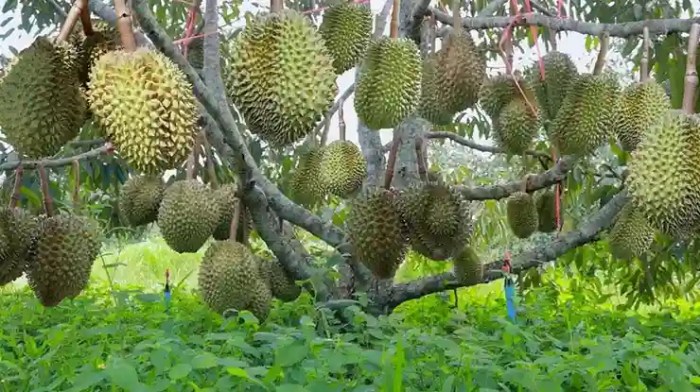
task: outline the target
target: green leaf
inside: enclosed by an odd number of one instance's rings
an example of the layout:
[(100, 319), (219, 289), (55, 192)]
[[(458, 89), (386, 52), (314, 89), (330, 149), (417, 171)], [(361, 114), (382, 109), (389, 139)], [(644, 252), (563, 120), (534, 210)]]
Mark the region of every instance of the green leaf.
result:
[(287, 367), (292, 366), (300, 362), (308, 355), (309, 351), (308, 347), (304, 341), (295, 341), (295, 342), (285, 347), (279, 348), (276, 353), (275, 358), (276, 356), (275, 363), (282, 367)]
[(130, 391), (137, 391), (142, 389), (142, 385), (139, 381), (138, 374), (135, 368), (130, 363), (123, 359), (119, 358), (115, 358), (111, 364), (107, 366), (105, 370), (109, 377), (112, 384)]
[(194, 357), (191, 362), (192, 367), (195, 369), (205, 369), (218, 366), (218, 357), (210, 353), (204, 353)]
[(188, 364), (184, 363), (179, 363), (170, 369), (169, 374), (169, 378), (172, 380), (178, 380), (187, 377), (192, 370), (192, 366)]

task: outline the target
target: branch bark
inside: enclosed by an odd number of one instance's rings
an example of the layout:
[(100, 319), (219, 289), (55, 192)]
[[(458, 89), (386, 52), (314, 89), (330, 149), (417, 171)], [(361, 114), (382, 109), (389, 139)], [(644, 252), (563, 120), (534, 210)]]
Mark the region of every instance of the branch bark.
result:
[[(458, 135), (452, 132), (442, 131), (434, 131), (426, 133), (425, 137), (431, 139), (447, 138), (459, 144), (475, 150), (494, 154), (505, 153), (503, 149), (493, 146), (481, 145)], [(524, 152), (528, 155), (550, 159), (549, 154), (543, 152), (531, 150)]]
[[(511, 260), (513, 274), (532, 268), (549, 261), (553, 260), (573, 249), (596, 240), (600, 232), (608, 228), (613, 223), (616, 216), (628, 201), (629, 197), (627, 191), (623, 190), (588, 219), (588, 221), (575, 230), (554, 238), (545, 244), (519, 254)], [(465, 284), (458, 281), (452, 271), (400, 284), (393, 285), (385, 301), (388, 308), (393, 309), (404, 302), (438, 292), (470, 286), (475, 284)], [(503, 260), (497, 260), (484, 265), (485, 274), (481, 284), (502, 278), (500, 270)]]
[(106, 153), (110, 153), (113, 149), (112, 145), (108, 143), (103, 146), (90, 150), (86, 152), (65, 158), (49, 159), (39, 160), (23, 161), (19, 160), (0, 164), (0, 171), (13, 170), (21, 165), (26, 170), (35, 169), (42, 165), (46, 168), (67, 166), (70, 165), (77, 160), (79, 161), (96, 157)]
[[(524, 26), (533, 25), (547, 27), (554, 31), (574, 31), (582, 34), (598, 36), (605, 33), (612, 37), (618, 37), (625, 38), (642, 34), (645, 26), (649, 28), (649, 33), (653, 35), (661, 35), (676, 32), (688, 32), (693, 23), (700, 23), (700, 18), (680, 19), (657, 19), (620, 23), (597, 23), (578, 21), (571, 19), (566, 19), (531, 13), (525, 13), (514, 22), (514, 26)], [(497, 28), (505, 28), (513, 23), (512, 17), (477, 17), (463, 19), (462, 25), (467, 29), (482, 30)], [(440, 23), (452, 25), (452, 16), (446, 13), (431, 7), (427, 9), (426, 14), (433, 14)]]

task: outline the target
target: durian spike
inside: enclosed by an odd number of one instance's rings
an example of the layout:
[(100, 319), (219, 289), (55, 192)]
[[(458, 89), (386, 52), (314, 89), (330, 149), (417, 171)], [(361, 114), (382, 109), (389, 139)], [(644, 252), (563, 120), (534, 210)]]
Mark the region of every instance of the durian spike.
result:
[(53, 201), (50, 195), (49, 190), (49, 182), (47, 172), (45, 167), (43, 163), (40, 163), (37, 167), (40, 182), (40, 186), (43, 200), (44, 208), (45, 213), (47, 217), (51, 217), (54, 213), (53, 206)]
[(601, 74), (604, 68), (607, 54), (609, 47), (609, 34), (605, 31), (600, 37), (600, 49), (596, 61), (592, 74), (596, 75)]
[(79, 194), (80, 184), (80, 164), (77, 159), (72, 161), (72, 172), (74, 179), (73, 189), (72, 194), (72, 199), (73, 209), (77, 212), (81, 206)]
[(462, 27), (461, 6), (461, 0), (453, 0), (452, 6), (453, 20), (453, 27), (456, 31), (460, 31)]
[(643, 42), (642, 57), (640, 63), (640, 82), (646, 82), (649, 78), (649, 66), (650, 36), (648, 26), (644, 26), (643, 31)]
[(124, 0), (114, 0), (114, 4), (117, 17), (117, 25), (119, 32), (122, 46), (126, 52), (131, 52), (135, 51), (137, 47), (132, 25), (132, 19)]
[(388, 158), (387, 163), (387, 167), (385, 175), (384, 184), (384, 189), (390, 189), (393, 178), (395, 168), (395, 164), (398, 152), (400, 141), (400, 137), (398, 131), (395, 129), (393, 133), (393, 139)]
[(394, 39), (398, 38), (399, 28), (399, 12), (400, 0), (393, 0), (390, 28), (390, 38)]
[(236, 242), (236, 236), (238, 228), (238, 223), (240, 218), (241, 210), (241, 202), (239, 198), (235, 198), (235, 204), (234, 211), (230, 226), (229, 237), (230, 240)]
[(186, 166), (186, 178), (189, 180), (194, 179), (196, 174), (196, 170), (198, 163), (198, 158), (199, 156), (198, 151), (200, 144), (201, 133), (196, 138), (190, 154), (187, 161)]
[(200, 135), (206, 158), (206, 164), (207, 172), (209, 183), (212, 189), (218, 188), (218, 182), (214, 165), (214, 156), (212, 147), (208, 140), (206, 136), (206, 132), (203, 128)]
[(697, 99), (697, 95), (698, 77), (696, 67), (696, 57), (698, 42), (700, 38), (700, 24), (694, 23), (691, 27), (689, 37), (688, 49), (684, 87), (683, 103), (682, 107), (684, 112), (688, 114), (694, 113), (695, 104)]
[(417, 159), (417, 165), (419, 177), (423, 183), (428, 181), (426, 166), (426, 159), (424, 155), (424, 137), (418, 136), (415, 140), (415, 148)]
[(55, 41), (57, 43), (65, 41), (69, 36), (73, 30), (78, 20), (83, 12), (88, 9), (88, 0), (76, 0), (73, 4), (71, 8), (66, 17), (66, 19)]
[(9, 204), (9, 208), (14, 208), (18, 205), (20, 197), (20, 191), (23, 174), (24, 170), (22, 165), (19, 165), (15, 171), (15, 178), (13, 186), (12, 193)]

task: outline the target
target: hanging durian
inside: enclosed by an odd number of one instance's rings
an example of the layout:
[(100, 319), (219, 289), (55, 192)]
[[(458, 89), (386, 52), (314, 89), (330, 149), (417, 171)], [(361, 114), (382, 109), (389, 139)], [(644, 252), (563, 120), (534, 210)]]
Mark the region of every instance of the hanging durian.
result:
[(367, 163), (359, 147), (349, 141), (341, 140), (337, 140), (324, 147), (320, 158), (318, 175), (322, 188), (335, 195), (344, 198), (357, 191), (361, 186), (367, 174)]
[(634, 83), (629, 86), (623, 91), (620, 105), (620, 110), (616, 128), (618, 138), (623, 148), (627, 151), (633, 151), (637, 146), (641, 140), (643, 133), (662, 119), (664, 115), (671, 107), (670, 99), (661, 85), (652, 80), (644, 82)]
[(363, 57), (369, 44), (372, 31), (372, 11), (367, 5), (350, 2), (342, 2), (329, 8), (324, 12), (322, 22), (318, 30), (333, 60), (333, 65), (336, 73), (341, 74), (355, 66), (358, 61)]
[(569, 55), (555, 50), (549, 52), (542, 57), (541, 61), (545, 79), (541, 80), (542, 73), (540, 67), (540, 61), (536, 61), (527, 71), (527, 79), (534, 89), (542, 109), (542, 116), (544, 119), (553, 120), (556, 116), (563, 101), (572, 83), (578, 75), (577, 69)]
[(118, 207), (122, 215), (130, 225), (135, 227), (145, 225), (155, 221), (157, 219), (158, 211), (165, 187), (162, 177), (151, 175), (136, 176), (129, 178), (122, 186), (119, 198)]

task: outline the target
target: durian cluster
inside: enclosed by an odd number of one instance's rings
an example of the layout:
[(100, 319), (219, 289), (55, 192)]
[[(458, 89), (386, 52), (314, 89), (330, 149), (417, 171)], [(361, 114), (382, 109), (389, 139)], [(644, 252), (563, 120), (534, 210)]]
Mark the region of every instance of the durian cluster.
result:
[(306, 151), (301, 156), (296, 170), (291, 180), (291, 189), (293, 193), (293, 197), (296, 201), (306, 205), (313, 205), (329, 194), (345, 198), (357, 193), (360, 188), (367, 174), (367, 163), (359, 147), (350, 141), (336, 140), (325, 146), (312, 146)]
[(525, 191), (518, 191), (511, 194), (506, 200), (506, 209), (507, 221), (512, 233), (517, 237), (523, 239), (527, 238), (536, 232), (549, 233), (557, 229), (555, 202), (556, 195), (554, 191), (550, 189), (542, 189), (534, 195)]
[(101, 234), (98, 224), (92, 219), (71, 213), (62, 213), (51, 216), (34, 216), (21, 208), (13, 207), (0, 209), (0, 286), (5, 285), (25, 275), (29, 285), (42, 305), (49, 307), (56, 306), (66, 298), (75, 298), (87, 286), (94, 260), (98, 257), (101, 247)]

